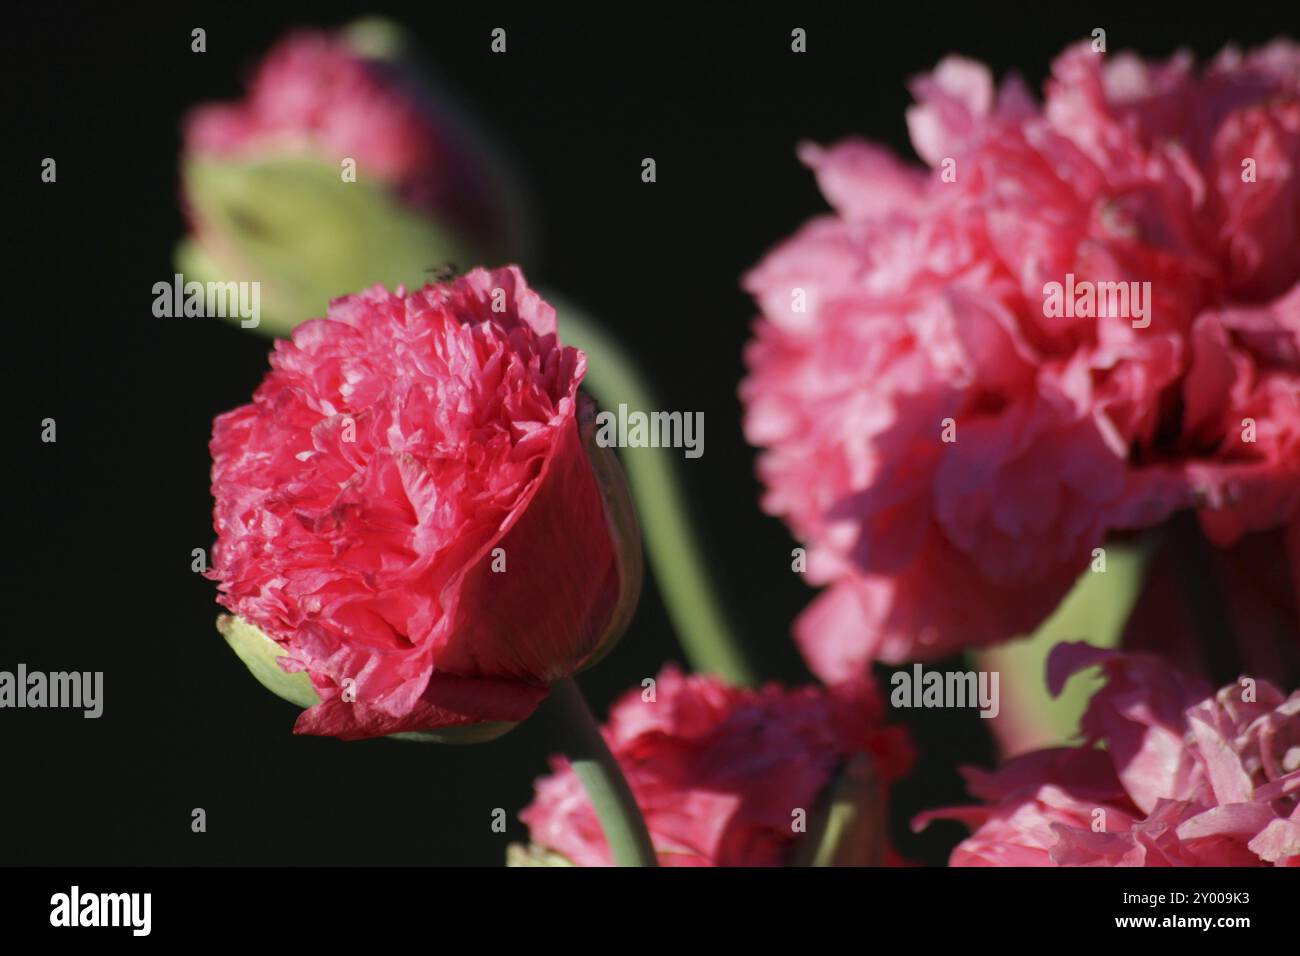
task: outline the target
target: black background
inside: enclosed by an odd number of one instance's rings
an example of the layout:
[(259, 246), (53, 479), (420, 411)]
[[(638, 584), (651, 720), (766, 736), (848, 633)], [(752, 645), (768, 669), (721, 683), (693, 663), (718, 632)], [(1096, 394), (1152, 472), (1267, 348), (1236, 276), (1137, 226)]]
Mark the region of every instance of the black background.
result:
[[(826, 205), (794, 156), (796, 142), (862, 134), (912, 157), (904, 126), (905, 80), (955, 51), (1022, 74), (1036, 90), (1062, 47), (1104, 26), (1110, 47), (1162, 57), (1183, 46), (1206, 58), (1231, 39), (1250, 46), (1299, 29), (1283, 4), (1232, 4), (1219, 11), (1076, 5), (1054, 11), (1029, 6), (949, 12), (930, 4), (769, 9), (648, 6), (527, 13), (499, 4), (361, 8), (319, 4), (114, 13), (56, 9), (7, 20), (4, 32), (5, 337), (3, 619), (0, 669), (104, 671), (105, 712), (97, 721), (69, 711), (0, 710), (0, 862), (77, 864), (382, 863), (496, 864), (525, 830), (514, 820), (556, 739), (546, 710), (495, 744), (466, 748), (292, 737), (293, 708), (260, 689), (214, 631), (214, 585), (190, 571), (191, 549), (212, 544), (207, 445), (212, 417), (247, 400), (266, 368), (267, 340), (220, 321), (152, 316), (153, 283), (172, 277), (172, 249), (184, 231), (176, 194), (180, 115), (197, 102), (238, 97), (246, 71), (288, 26), (340, 25), (360, 13), (386, 13), (413, 30), (447, 91), (504, 145), (532, 191), (543, 255), (524, 266), (534, 283), (561, 290), (607, 321), (650, 371), (665, 407), (706, 413), (706, 454), (685, 467), (713, 567), (767, 677), (806, 681), (787, 627), (812, 594), (790, 569), (790, 540), (781, 522), (759, 513), (752, 451), (742, 440), (736, 388), (753, 309), (737, 280), (768, 248)], [(905, 823), (919, 809), (963, 800), (953, 762), (988, 762), (992, 750), (975, 713), (911, 711), (923, 762), (894, 795), (896, 844), (911, 859), (940, 864), (963, 829), (942, 823), (915, 837)], [(596, 710), (679, 654), (652, 583), (632, 629), (612, 656), (582, 680)], [(489, 32), (506, 27), (509, 53), (491, 55)], [(792, 27), (808, 30), (808, 53), (790, 53)], [(207, 29), (207, 53), (190, 52), (190, 29)], [(640, 159), (656, 158), (658, 182), (641, 183)], [(57, 184), (39, 181), (45, 156), (58, 160)], [(490, 830), (495, 807), (512, 817), (507, 835)], [(43, 418), (57, 419), (58, 443), (40, 442)], [(191, 833), (191, 809), (206, 809), (208, 832)]]

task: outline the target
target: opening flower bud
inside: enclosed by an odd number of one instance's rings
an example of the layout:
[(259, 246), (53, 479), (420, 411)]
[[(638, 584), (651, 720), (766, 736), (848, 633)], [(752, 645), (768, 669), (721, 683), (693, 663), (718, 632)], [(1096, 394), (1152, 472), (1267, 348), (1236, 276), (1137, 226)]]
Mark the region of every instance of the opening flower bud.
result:
[(297, 31), (282, 39), (257, 67), (243, 101), (199, 105), (186, 117), (181, 168), (185, 206), (192, 233), (177, 250), (177, 265), (187, 282), (259, 282), (263, 314), (254, 327), (268, 334), (285, 334), (300, 321), (322, 314), (332, 298), (376, 283), (415, 286), (427, 281), (427, 270), (441, 264), (489, 261), (524, 251), (523, 225), (511, 180), (496, 157), (406, 58), (406, 39), (393, 23), (368, 21), (338, 32)]
[(220, 602), (276, 645), (280, 655), (231, 643), (262, 682), (284, 696), (266, 667), (305, 673), (319, 700), (299, 716), (294, 732), (358, 738), (425, 732), (441, 740), (495, 736), (532, 713), (552, 685), (603, 656), (625, 627), (640, 591), (640, 540), (624, 481), (611, 452), (590, 441), (591, 401), (578, 391), (587, 363), (582, 353), (559, 343), (555, 314), (514, 267), (491, 271), (478, 269), (455, 281), (407, 293), (377, 288), (333, 302), (327, 318), (303, 324), (271, 354), (272, 369), (249, 403), (216, 419), (211, 447), (217, 535), (210, 576), (220, 583)]

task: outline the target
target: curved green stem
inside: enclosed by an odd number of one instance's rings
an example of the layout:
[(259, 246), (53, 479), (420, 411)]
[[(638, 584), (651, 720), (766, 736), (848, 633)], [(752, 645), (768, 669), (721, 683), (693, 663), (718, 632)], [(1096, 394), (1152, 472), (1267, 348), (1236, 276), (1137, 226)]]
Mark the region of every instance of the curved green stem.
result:
[[(639, 514), (649, 560), (683, 650), (693, 670), (716, 674), (734, 685), (754, 685), (758, 674), (748, 660), (734, 628), (722, 606), (699, 541), (691, 525), (687, 503), (672, 449), (647, 447), (619, 449)], [(548, 292), (547, 299), (557, 307), (562, 340), (585, 351), (589, 359), (585, 384), (605, 409), (615, 409), (620, 403), (645, 412), (657, 409), (652, 391), (623, 349), (582, 311)]]
[(566, 754), (595, 808), (616, 866), (657, 867), (657, 858), (643, 817), (619, 765), (606, 744), (579, 688), (571, 677), (552, 685), (551, 698), (563, 713), (571, 739)]

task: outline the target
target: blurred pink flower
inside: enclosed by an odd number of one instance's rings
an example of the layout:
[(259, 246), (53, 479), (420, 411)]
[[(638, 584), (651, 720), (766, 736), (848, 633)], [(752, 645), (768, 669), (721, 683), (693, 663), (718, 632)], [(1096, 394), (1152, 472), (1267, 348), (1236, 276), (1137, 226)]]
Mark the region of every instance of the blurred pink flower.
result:
[(284, 36), (253, 71), (245, 98), (236, 102), (204, 104), (190, 111), (184, 122), (184, 147), (186, 155), (262, 159), (288, 156), (319, 159), (337, 168), (346, 157), (356, 161), (360, 178), (370, 177), (389, 185), (407, 204), (483, 241), (495, 240), (506, 226), (491, 164), (460, 122), (405, 64), (363, 54), (345, 32), (302, 29)]
[[(763, 312), (745, 356), (750, 373), (742, 385), (747, 439), (759, 446), (764, 505), (808, 545), (809, 582), (828, 586), (796, 624), (796, 637), (813, 671), (830, 682), (860, 673), (871, 660), (927, 659), (1030, 632), (1053, 610), (1110, 532), (1151, 526), (1183, 508), (1198, 507), (1206, 536), (1219, 547), (1294, 521), (1300, 479), (1300, 47), (1281, 41), (1245, 55), (1228, 49), (1198, 75), (1185, 54), (1160, 65), (1071, 47), (1055, 62), (1041, 108), (1014, 77), (997, 90), (986, 67), (954, 56), (915, 82), (907, 122), (915, 150), (932, 169), (915, 169), (865, 141), (799, 148), (833, 208), (772, 251), (744, 280)], [(1049, 283), (1137, 283), (1128, 307), (1099, 317), (1058, 314), (1048, 304)]]
[(1300, 690), (1287, 697), (1266, 681), (1233, 683), (1212, 694), (1198, 681), (1180, 675), (1156, 657), (1098, 649), (1082, 643), (1058, 645), (1048, 662), (1048, 680), (1055, 693), (1074, 672), (1100, 663), (1107, 683), (1094, 697), (1081, 724), (1084, 746), (1037, 751), (1014, 758), (994, 773), (966, 769), (969, 790), (985, 805), (928, 812), (917, 819), (918, 826), (939, 818), (959, 819), (974, 830), (952, 853), (952, 866), (1197, 866), (1300, 865)]
[[(884, 787), (905, 774), (911, 764), (912, 750), (904, 728), (883, 725), (883, 708), (872, 687), (861, 681), (829, 691), (811, 686), (788, 691), (771, 684), (758, 691), (731, 687), (713, 676), (684, 674), (670, 664), (657, 676), (654, 701), (646, 701), (638, 688), (614, 703), (603, 733), (640, 806), (662, 866), (778, 866), (786, 863), (801, 834), (793, 829), (793, 810), (804, 809), (810, 821), (826, 788), (851, 756), (869, 754), (875, 779)], [(582, 866), (609, 866), (611, 859), (601, 826), (578, 778), (564, 757), (552, 758), (553, 774), (537, 780), (535, 801), (521, 813), (534, 845)]]

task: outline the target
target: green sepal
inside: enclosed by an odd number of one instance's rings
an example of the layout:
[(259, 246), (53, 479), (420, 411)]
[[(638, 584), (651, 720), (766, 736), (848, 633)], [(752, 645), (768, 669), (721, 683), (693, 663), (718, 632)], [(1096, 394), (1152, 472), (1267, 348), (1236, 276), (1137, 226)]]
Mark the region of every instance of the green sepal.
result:
[(278, 666), (277, 659), (286, 653), (278, 644), (258, 628), (235, 616), (223, 614), (217, 618), (217, 629), (259, 683), (280, 697), (304, 709), (314, 706), (321, 702), (306, 672), (287, 673)]
[(177, 267), (187, 281), (259, 281), (261, 314), (257, 329), (268, 336), (286, 336), (300, 321), (324, 316), (330, 300), (380, 284), (394, 290), (399, 284), (415, 289), (432, 280), (428, 271), (448, 262), (463, 267), (477, 260), (476, 253), (430, 219), (402, 205), (384, 182), (367, 180), (364, 166), (358, 166), (355, 182), (343, 181), (342, 155), (338, 166), (297, 156), (249, 161), (190, 157), (182, 164), (187, 193), (198, 225), (196, 236), (182, 241), (176, 252)]

